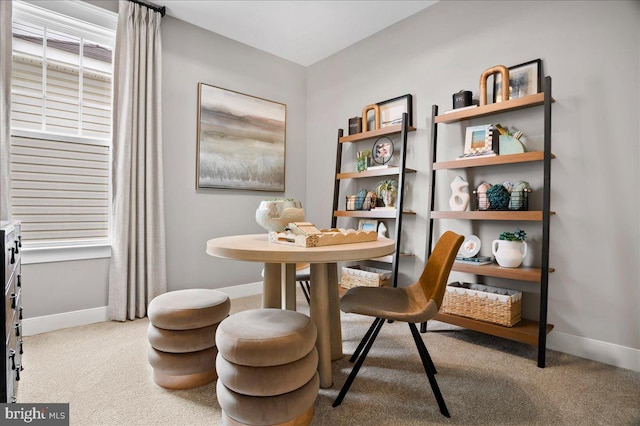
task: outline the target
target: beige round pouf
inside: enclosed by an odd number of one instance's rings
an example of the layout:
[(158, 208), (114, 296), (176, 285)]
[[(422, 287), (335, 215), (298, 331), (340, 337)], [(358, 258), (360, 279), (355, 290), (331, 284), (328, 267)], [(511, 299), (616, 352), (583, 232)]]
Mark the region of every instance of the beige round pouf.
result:
[(319, 377), (317, 371), (309, 382), (297, 390), (284, 394), (266, 397), (249, 396), (234, 392), (228, 389), (219, 379), (216, 386), (216, 392), (218, 400), (223, 412), (223, 422), (224, 426), (247, 425), (255, 426), (296, 425), (305, 426), (311, 423), (313, 416), (313, 406), (318, 394), (319, 384)]
[(153, 379), (156, 384), (167, 389), (188, 389), (205, 385), (211, 383), (217, 379), (217, 372), (215, 368), (215, 361), (218, 350), (214, 347), (200, 351), (187, 353), (168, 353), (159, 351), (150, 346), (148, 356), (149, 362), (153, 369)]
[(308, 316), (294, 311), (275, 309), (257, 309), (235, 313), (221, 322), (216, 333), (216, 343), (218, 354), (216, 363), (219, 376), (217, 386), (217, 398), (223, 413), (223, 425), (270, 425), (305, 426), (311, 423), (313, 416), (313, 406), (319, 390), (319, 379), (317, 371), (318, 355), (315, 346), (317, 331), (315, 324)]
[(251, 396), (269, 396), (278, 395), (293, 391), (301, 387), (310, 381), (317, 372), (318, 360), (318, 354), (315, 346), (309, 354), (299, 360), (286, 364), (267, 367), (254, 367), (235, 364), (228, 361), (222, 356), (217, 357), (216, 364), (216, 371), (220, 380), (224, 383), (226, 387), (235, 392)]
[(235, 314), (222, 321), (216, 333), (216, 344), (220, 353), (229, 361), (237, 364), (258, 367), (280, 365), (299, 360), (308, 354), (315, 345), (317, 334), (316, 326), (309, 317), (298, 312), (271, 308), (242, 311)]
[(218, 379), (215, 364), (217, 352), (215, 337), (216, 331), (221, 321), (229, 315), (230, 301), (225, 293), (209, 289), (188, 289), (165, 293), (153, 299), (148, 308), (149, 324), (147, 334), (151, 346), (148, 355), (149, 362), (153, 369), (153, 382), (162, 387), (172, 389), (185, 389), (205, 385)]
[(169, 330), (184, 330), (195, 329), (219, 323), (228, 316), (230, 309), (230, 300), (225, 293), (210, 289), (185, 289), (165, 293), (154, 298), (150, 303), (148, 309), (148, 316), (152, 324), (159, 328)]

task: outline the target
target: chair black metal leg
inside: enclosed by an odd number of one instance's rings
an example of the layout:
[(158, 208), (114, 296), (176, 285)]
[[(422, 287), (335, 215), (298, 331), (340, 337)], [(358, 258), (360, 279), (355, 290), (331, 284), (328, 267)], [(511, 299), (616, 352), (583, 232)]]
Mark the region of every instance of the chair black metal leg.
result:
[(429, 368), (433, 374), (437, 374), (437, 371), (433, 362), (423, 342), (421, 337), (417, 331), (417, 327), (413, 324), (409, 323), (409, 324), (413, 338), (420, 353), (421, 360), (426, 361), (425, 368)]
[[(371, 336), (367, 339), (367, 343), (344, 384), (338, 396), (332, 405), (334, 408), (341, 404), (356, 376), (366, 357), (382, 326), (386, 322), (382, 319), (378, 317), (374, 323), (376, 326), (372, 333), (366, 332)], [(367, 336), (365, 336), (364, 340)]]
[(310, 288), (309, 281), (299, 281), (300, 286), (306, 299), (308, 303), (309, 305), (310, 303)]
[(427, 331), (427, 322), (423, 322), (422, 324), (421, 322), (420, 332), (422, 333), (426, 333)]
[(376, 324), (380, 321), (384, 321), (380, 318), (376, 318), (364, 336), (361, 340), (355, 351), (349, 359), (349, 362), (355, 362), (365, 345), (368, 341), (372, 333), (378, 324)]
[(439, 388), (434, 374), (432, 368), (436, 370), (426, 348), (417, 330), (416, 324), (409, 323), (410, 328), (422, 360), (423, 365), (441, 413), (446, 417), (451, 418), (442, 395)]

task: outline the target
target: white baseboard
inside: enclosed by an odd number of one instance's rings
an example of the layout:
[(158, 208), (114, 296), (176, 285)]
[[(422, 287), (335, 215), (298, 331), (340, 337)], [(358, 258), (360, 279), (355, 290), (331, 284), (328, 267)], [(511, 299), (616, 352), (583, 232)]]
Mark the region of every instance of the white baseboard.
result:
[[(91, 324), (101, 322), (108, 321), (107, 306), (44, 316), (24, 319), (22, 323), (23, 336), (29, 336), (57, 330)], [(262, 282), (251, 283), (235, 286), (216, 289), (225, 293), (232, 299), (254, 295), (262, 293)]]
[(29, 336), (67, 328), (107, 321), (107, 306), (95, 308), (69, 312), (38, 317), (23, 319), (22, 324), (23, 336)]
[[(569, 334), (556, 331), (552, 331), (547, 337), (547, 347), (553, 350), (593, 360), (618, 367), (640, 372), (640, 350)], [(32, 318), (23, 320), (23, 335), (28, 336), (56, 330), (107, 321), (107, 306), (97, 308)], [(217, 289), (224, 292), (232, 299), (254, 295), (262, 293), (262, 282), (245, 284)]]
[(640, 350), (611, 343), (591, 339), (555, 331), (551, 331), (547, 337), (547, 347), (550, 349), (588, 359), (600, 362), (618, 367), (640, 372)]

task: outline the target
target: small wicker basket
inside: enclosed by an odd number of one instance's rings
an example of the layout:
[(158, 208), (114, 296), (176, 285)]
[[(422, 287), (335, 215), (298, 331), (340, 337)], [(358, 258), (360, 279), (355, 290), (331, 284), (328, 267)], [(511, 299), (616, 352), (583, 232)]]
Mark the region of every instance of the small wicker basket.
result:
[(342, 267), (341, 283), (340, 285), (344, 288), (350, 288), (360, 286), (378, 287), (381, 286), (389, 286), (391, 279), (391, 271), (360, 265), (348, 267)]
[(512, 327), (521, 320), (522, 293), (518, 291), (474, 284), (455, 282), (447, 285), (441, 309), (443, 313), (457, 315), (493, 323), (508, 327)]

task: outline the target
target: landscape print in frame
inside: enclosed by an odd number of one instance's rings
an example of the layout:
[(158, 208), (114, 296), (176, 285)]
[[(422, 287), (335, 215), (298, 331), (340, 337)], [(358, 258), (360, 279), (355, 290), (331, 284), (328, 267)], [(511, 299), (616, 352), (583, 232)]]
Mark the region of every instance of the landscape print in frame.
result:
[(201, 83), (198, 84), (197, 172), (196, 188), (223, 188), (283, 192), (285, 188), (285, 152), (286, 104), (279, 103)]

